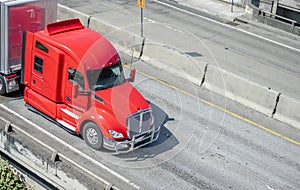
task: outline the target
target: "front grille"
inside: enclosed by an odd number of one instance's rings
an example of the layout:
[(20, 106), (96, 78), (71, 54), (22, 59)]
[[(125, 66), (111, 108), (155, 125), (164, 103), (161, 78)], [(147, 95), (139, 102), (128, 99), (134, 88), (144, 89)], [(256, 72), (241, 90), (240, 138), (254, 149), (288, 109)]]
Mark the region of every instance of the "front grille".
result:
[(150, 130), (152, 123), (153, 118), (152, 115), (152, 110), (150, 109), (145, 109), (147, 110), (142, 110), (135, 113), (131, 115), (127, 118), (127, 127), (129, 139), (135, 136), (146, 132)]

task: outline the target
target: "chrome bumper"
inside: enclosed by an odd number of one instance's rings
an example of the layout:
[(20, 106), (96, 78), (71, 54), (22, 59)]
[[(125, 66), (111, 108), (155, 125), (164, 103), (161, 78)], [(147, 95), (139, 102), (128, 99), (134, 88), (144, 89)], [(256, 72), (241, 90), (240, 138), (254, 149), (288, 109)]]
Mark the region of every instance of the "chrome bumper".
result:
[(145, 133), (134, 136), (131, 140), (117, 141), (112, 140), (104, 137), (103, 147), (107, 149), (116, 151), (118, 153), (127, 153), (137, 149), (141, 147), (145, 146), (154, 142), (158, 139), (161, 127), (159, 126), (157, 127), (153, 127), (153, 129)]

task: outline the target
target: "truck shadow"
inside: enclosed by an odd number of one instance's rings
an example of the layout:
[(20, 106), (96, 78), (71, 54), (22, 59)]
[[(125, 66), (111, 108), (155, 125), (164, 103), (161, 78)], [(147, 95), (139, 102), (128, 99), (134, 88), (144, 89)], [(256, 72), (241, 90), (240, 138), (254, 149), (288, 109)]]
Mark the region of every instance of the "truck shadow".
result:
[(113, 155), (121, 159), (125, 159), (127, 163), (128, 162), (142, 161), (147, 159), (152, 158), (162, 153), (172, 149), (177, 145), (179, 144), (179, 142), (169, 129), (165, 127), (165, 123), (171, 122), (175, 120), (174, 118), (170, 118), (167, 113), (163, 111), (160, 107), (151, 102), (149, 102), (152, 108), (155, 122), (155, 126), (161, 126), (160, 135), (157, 141), (144, 147), (138, 149), (132, 152), (124, 154), (115, 154)]

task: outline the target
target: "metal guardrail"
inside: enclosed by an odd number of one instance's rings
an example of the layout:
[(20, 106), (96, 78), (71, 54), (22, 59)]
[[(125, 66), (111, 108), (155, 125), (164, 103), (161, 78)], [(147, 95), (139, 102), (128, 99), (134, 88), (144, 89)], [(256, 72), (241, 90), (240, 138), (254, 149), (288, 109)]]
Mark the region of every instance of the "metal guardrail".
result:
[[(0, 116), (0, 154), (6, 159), (25, 176), (27, 176), (33, 181), (38, 184), (42, 187), (46, 189), (68, 189), (68, 187), (72, 181), (72, 178), (68, 183), (66, 179), (61, 179), (58, 177), (58, 173), (63, 173), (63, 171), (59, 171), (57, 165), (60, 161), (60, 158), (72, 164), (74, 164), (72, 160), (52, 148), (47, 146), (38, 140), (34, 138), (29, 134), (25, 131)], [(15, 146), (14, 144), (16, 141), (12, 135), (12, 133), (16, 133), (17, 132), (34, 141), (42, 147), (52, 152), (48, 159), (34, 158), (33, 160), (31, 156), (27, 157), (26, 149), (21, 148), (24, 152), (20, 154), (19, 150), (15, 150)], [(103, 189), (108, 190), (118, 190), (120, 189), (109, 183), (104, 180), (98, 178), (103, 184)], [(84, 168), (78, 168), (83, 171)], [(78, 167), (77, 165), (74, 167)]]
[[(21, 176), (22, 180), (30, 187), (32, 184), (25, 179), (25, 180), (23, 179), (25, 174), (26, 177), (27, 176), (33, 181), (40, 186), (38, 187), (41, 188), (42, 188), (54, 190), (59, 190), (58, 188), (47, 181), (42, 177), (38, 175), (34, 172), (20, 163), (15, 159), (10, 156), (7, 152), (0, 150), (1, 159), (6, 160), (7, 160), (9, 164), (13, 166), (17, 171), (18, 175)], [(35, 185), (34, 185), (35, 187), (37, 186)]]
[(0, 117), (0, 121), (1, 125), (5, 124), (3, 129), (1, 126), (0, 133), (0, 154), (3, 159), (8, 160), (8, 162), (18, 170), (24, 178), (29, 178), (41, 187), (47, 189), (59, 189), (63, 187), (53, 183), (53, 181), (45, 176), (40, 174), (33, 166), (32, 168), (33, 165), (28, 163), (24, 163), (24, 159), (19, 156), (15, 154), (15, 150), (13, 150), (14, 148), (12, 147), (15, 140), (11, 135), (13, 131), (13, 124)]
[(262, 16), (268, 16), (275, 19), (277, 18), (283, 21), (291, 24), (291, 26), (290, 31), (293, 32), (296, 24), (297, 24), (297, 21), (292, 19), (287, 18), (273, 13), (260, 9), (258, 10), (259, 12), (258, 14)]
[(300, 13), (300, 9), (298, 8), (287, 5), (286, 4), (278, 3), (278, 7), (290, 10), (292, 10), (292, 11)]

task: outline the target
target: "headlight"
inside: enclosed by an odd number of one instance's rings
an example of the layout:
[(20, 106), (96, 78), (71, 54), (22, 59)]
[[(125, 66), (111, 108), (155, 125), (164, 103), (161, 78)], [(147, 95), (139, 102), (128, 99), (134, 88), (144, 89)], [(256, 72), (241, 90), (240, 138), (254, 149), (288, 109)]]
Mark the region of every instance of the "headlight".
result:
[(119, 132), (117, 132), (113, 130), (109, 130), (110, 135), (114, 138), (124, 138), (123, 134)]

